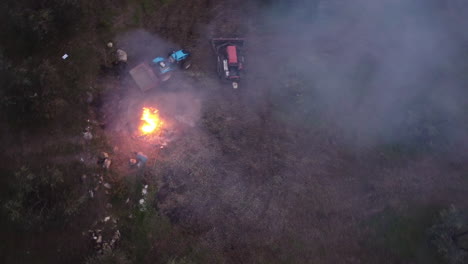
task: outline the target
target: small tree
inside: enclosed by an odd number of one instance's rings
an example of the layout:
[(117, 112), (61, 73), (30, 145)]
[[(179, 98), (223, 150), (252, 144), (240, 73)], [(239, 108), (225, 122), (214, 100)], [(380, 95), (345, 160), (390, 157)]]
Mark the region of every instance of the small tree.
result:
[(447, 209), (441, 211), (436, 223), (430, 228), (429, 232), (431, 241), (441, 255), (451, 264), (457, 264), (466, 263), (468, 260), (468, 247), (465, 242), (468, 237), (468, 224), (466, 215), (465, 215), (453, 205)]

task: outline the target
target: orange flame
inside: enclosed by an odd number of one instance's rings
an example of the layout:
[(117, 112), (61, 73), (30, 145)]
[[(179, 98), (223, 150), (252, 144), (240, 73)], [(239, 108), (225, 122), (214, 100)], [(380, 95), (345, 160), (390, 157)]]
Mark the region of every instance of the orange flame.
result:
[(153, 133), (160, 129), (163, 123), (159, 116), (158, 111), (157, 109), (149, 107), (143, 107), (143, 112), (141, 118), (142, 123), (139, 128), (142, 134), (145, 135)]

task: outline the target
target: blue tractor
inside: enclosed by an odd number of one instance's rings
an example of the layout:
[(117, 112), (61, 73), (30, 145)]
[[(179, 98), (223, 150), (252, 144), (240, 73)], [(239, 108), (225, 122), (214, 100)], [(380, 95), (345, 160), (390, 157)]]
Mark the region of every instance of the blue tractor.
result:
[(171, 76), (171, 72), (177, 69), (181, 69), (185, 70), (189, 69), (191, 65), (190, 58), (190, 53), (187, 51), (182, 49), (180, 50), (170, 52), (167, 58), (157, 57), (151, 61), (154, 67), (158, 68), (160, 77), (162, 81), (168, 80)]

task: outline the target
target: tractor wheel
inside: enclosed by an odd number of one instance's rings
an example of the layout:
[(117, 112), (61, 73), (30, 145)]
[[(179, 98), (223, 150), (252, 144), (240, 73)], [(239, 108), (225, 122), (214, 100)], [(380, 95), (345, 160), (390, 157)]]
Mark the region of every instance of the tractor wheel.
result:
[(171, 73), (166, 73), (162, 75), (161, 76), (161, 81), (164, 82), (170, 79), (171, 77)]

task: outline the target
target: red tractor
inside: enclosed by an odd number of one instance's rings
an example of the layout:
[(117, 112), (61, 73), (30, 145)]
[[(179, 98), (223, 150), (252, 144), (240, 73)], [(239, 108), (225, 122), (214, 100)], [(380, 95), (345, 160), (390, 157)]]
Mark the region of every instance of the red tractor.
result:
[(241, 73), (243, 72), (244, 60), (243, 50), (244, 44), (244, 39), (238, 38), (216, 38), (211, 41), (213, 49), (217, 56), (217, 70), (219, 77), (223, 79), (231, 82), (234, 89), (237, 89), (241, 78)]

